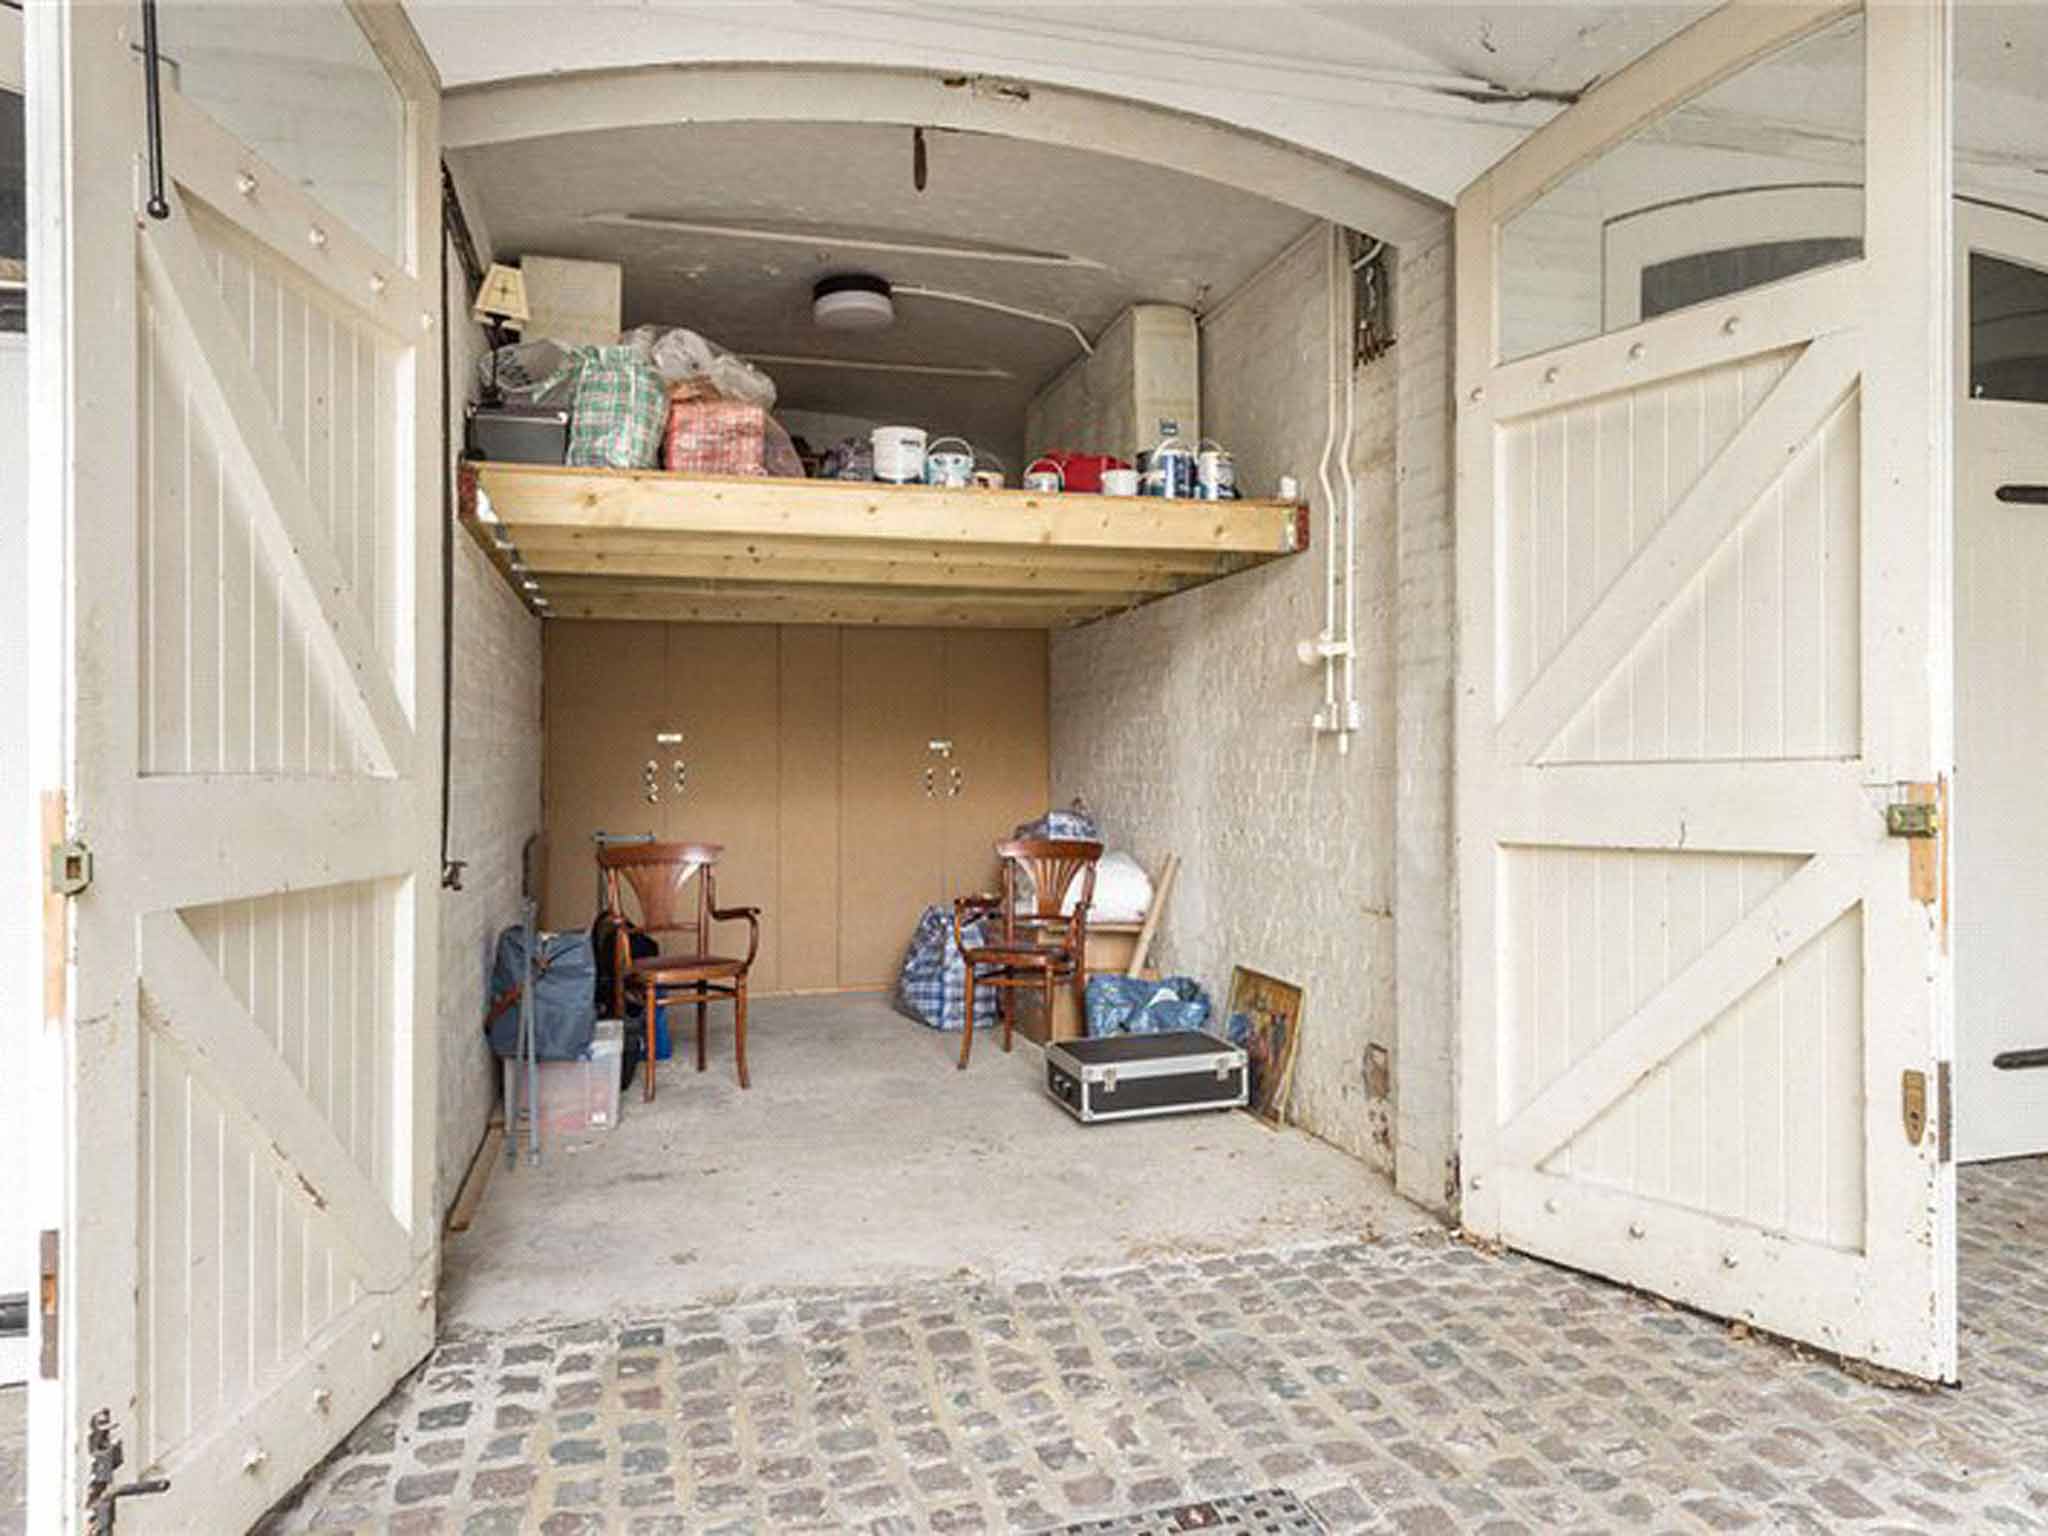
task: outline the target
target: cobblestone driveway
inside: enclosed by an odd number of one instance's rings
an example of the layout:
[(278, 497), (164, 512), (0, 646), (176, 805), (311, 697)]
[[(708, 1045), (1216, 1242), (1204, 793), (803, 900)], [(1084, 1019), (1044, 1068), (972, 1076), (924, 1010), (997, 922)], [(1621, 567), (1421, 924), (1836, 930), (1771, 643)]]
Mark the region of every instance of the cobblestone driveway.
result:
[(1145, 1265), (1047, 1283), (844, 1292), (530, 1333), (450, 1340), (271, 1526), (271, 1531), (514, 1532), (1024, 1532), (1203, 1494), (1282, 1484), (1302, 1496), (1334, 1531), (2048, 1530), (2048, 1160), (1964, 1170), (1963, 1390), (1886, 1390), (1786, 1348), (1537, 1263), (1479, 1253), (1440, 1236)]

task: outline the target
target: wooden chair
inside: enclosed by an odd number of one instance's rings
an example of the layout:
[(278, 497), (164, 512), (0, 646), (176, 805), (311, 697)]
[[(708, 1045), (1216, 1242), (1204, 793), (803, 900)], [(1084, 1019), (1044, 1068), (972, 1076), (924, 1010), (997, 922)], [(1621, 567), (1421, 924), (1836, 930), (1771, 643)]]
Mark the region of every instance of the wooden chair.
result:
[[(965, 1019), (958, 1068), (966, 1068), (972, 1044), (977, 987), (995, 989), (1005, 1052), (1011, 1051), (1014, 1005), (1005, 1003), (1003, 993), (1028, 988), (1041, 990), (1047, 1020), (1051, 1018), (1054, 986), (1071, 984), (1081, 1016), (1085, 1017), (1085, 952), (1086, 922), (1103, 844), (1087, 840), (1005, 840), (994, 845), (1002, 863), (1002, 893), (961, 898), (954, 903), (954, 931), (966, 966)], [(969, 947), (962, 933), (966, 923), (986, 918), (995, 934), (987, 943)], [(1034, 897), (1029, 912), (1020, 912), (1020, 876), (1028, 876)], [(1071, 914), (1061, 914), (1066, 895), (1077, 879), (1082, 884)]]
[[(614, 1012), (623, 1019), (628, 994), (637, 989), (642, 999), (645, 1030), (644, 1100), (654, 1098), (657, 1010), (666, 1002), (694, 1001), (696, 1010), (696, 1065), (701, 1073), (706, 1067), (706, 1017), (709, 1002), (718, 997), (733, 1001), (737, 1076), (741, 1089), (749, 1087), (746, 1040), (748, 974), (760, 944), (759, 908), (753, 907), (719, 908), (715, 894), (715, 865), (722, 853), (721, 845), (690, 843), (645, 843), (601, 847), (596, 854), (615, 935)], [(640, 911), (639, 926), (651, 935), (690, 935), (687, 947), (665, 948), (653, 957), (632, 960), (621, 880), (633, 890)], [(750, 928), (749, 944), (744, 959), (715, 955), (709, 951), (710, 924), (744, 919)], [(687, 894), (695, 875), (694, 902)]]

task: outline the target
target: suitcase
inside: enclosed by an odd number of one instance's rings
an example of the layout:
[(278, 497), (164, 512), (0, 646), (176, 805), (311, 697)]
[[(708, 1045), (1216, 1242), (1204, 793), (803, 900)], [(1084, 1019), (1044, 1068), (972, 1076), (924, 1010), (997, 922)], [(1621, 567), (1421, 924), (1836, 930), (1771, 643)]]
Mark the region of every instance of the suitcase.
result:
[(1124, 1035), (1059, 1042), (1046, 1047), (1046, 1091), (1082, 1123), (1147, 1117), (1207, 1109), (1231, 1109), (1247, 1105), (1249, 1080), (1246, 1052), (1214, 1036), (1196, 1030), (1143, 1035)]
[(471, 457), (501, 463), (563, 464), (566, 460), (572, 414), (566, 407), (540, 407), (475, 405), (470, 408), (468, 423), (468, 449)]

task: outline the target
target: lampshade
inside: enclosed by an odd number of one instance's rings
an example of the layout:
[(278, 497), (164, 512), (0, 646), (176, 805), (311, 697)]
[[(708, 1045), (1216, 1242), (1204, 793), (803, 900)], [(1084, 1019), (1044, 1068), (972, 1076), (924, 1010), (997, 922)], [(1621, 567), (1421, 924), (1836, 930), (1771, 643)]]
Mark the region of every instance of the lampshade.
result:
[(474, 317), (481, 322), (496, 320), (517, 329), (530, 315), (523, 274), (519, 268), (494, 262), (489, 269), (475, 301), (473, 311)]

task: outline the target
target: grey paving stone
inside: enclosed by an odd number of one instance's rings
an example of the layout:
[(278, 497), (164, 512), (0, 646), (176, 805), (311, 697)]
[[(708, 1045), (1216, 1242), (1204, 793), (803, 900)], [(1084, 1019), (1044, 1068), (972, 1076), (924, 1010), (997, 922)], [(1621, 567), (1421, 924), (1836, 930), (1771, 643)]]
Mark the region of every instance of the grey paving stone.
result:
[(446, 1343), (265, 1528), (268, 1536), (330, 1530), (388, 1531), (411, 1519), (448, 1531), (849, 1532), (1032, 1531), (1278, 1484), (1296, 1490), (1331, 1532), (1870, 1531), (2048, 1530), (2048, 1482), (2037, 1453), (2048, 1432), (2048, 1280), (2048, 1160), (1962, 1170), (1963, 1390), (1928, 1394), (1883, 1389), (1826, 1363), (1583, 1277), (1427, 1237), (1149, 1263), (1040, 1283), (876, 1287)]

